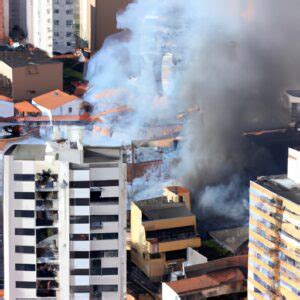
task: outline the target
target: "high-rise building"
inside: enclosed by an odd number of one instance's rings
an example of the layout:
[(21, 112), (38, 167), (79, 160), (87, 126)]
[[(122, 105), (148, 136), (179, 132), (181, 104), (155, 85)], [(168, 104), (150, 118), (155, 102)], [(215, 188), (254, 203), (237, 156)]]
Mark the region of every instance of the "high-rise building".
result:
[(9, 12), (9, 2), (5, 0), (0, 0), (0, 44), (1, 44), (6, 36), (8, 36), (9, 26), (9, 18), (8, 20)]
[(132, 2), (132, 0), (75, 0), (80, 2), (81, 8), (82, 6), (80, 15), (81, 25), (78, 30), (81, 36), (81, 40), (87, 42), (87, 46), (93, 51), (99, 50), (102, 46), (105, 39), (109, 36), (117, 32), (117, 13), (125, 9), (128, 4)]
[(83, 146), (76, 142), (61, 142), (43, 145), (13, 145), (4, 154), (4, 221), (5, 299), (36, 299), (42, 297), (61, 299), (124, 299), (126, 290), (126, 239), (125, 235), (126, 219), (126, 166), (123, 160), (123, 152), (121, 148), (106, 148)]
[(251, 182), (250, 191), (250, 212), (249, 245), (248, 282), (248, 299), (299, 299), (300, 295), (300, 226), (300, 149), (289, 149), (288, 158), (288, 171), (287, 175), (264, 177), (260, 177), (255, 181)]
[(75, 45), (75, 32), (74, 21), (76, 0), (10, 0), (10, 32), (12, 33), (13, 29), (16, 28), (24, 34), (26, 42), (31, 43), (35, 46), (44, 50), (51, 54), (52, 52), (64, 53), (73, 52)]

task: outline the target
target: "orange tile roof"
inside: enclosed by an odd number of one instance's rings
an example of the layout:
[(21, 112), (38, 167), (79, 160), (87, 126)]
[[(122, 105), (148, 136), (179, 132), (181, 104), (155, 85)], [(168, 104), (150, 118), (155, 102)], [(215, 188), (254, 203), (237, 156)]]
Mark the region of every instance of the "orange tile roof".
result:
[(231, 282), (244, 280), (245, 278), (243, 274), (239, 268), (233, 268), (227, 270), (217, 271), (207, 274), (191, 278), (165, 283), (170, 287), (178, 294), (182, 294), (195, 291), (214, 287)]
[(40, 110), (27, 101), (23, 101), (21, 102), (15, 103), (15, 108), (18, 112), (23, 113), (40, 113)]
[(12, 99), (3, 95), (0, 95), (0, 100), (2, 100), (8, 102), (12, 102)]
[(33, 101), (37, 104), (51, 110), (55, 109), (62, 106), (67, 103), (71, 102), (77, 99), (79, 99), (74, 95), (70, 95), (62, 91), (57, 89), (58, 90), (55, 90), (37, 97), (33, 98)]

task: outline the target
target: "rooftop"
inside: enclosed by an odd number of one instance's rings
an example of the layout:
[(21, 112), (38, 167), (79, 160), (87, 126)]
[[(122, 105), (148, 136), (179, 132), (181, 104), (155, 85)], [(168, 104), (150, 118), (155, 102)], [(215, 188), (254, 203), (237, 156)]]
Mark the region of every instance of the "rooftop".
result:
[(45, 155), (46, 145), (34, 145), (24, 144), (20, 144), (18, 145), (14, 145), (9, 148), (5, 153), (5, 155), (12, 155), (15, 161), (16, 160), (27, 160), (42, 161), (45, 159)]
[(285, 92), (287, 93), (287, 94), (292, 96), (295, 97), (300, 97), (300, 90), (289, 90)]
[(286, 199), (299, 205), (300, 203), (300, 185), (298, 185), (285, 174), (286, 175), (267, 176), (260, 177), (254, 182), (262, 186), (268, 190)]
[(227, 229), (223, 230), (211, 231), (210, 230), (209, 235), (219, 243), (223, 247), (224, 247), (231, 252), (234, 253), (238, 250), (240, 246), (248, 240), (248, 227), (237, 227), (235, 228)]
[(12, 98), (6, 97), (8, 96), (0, 95), (0, 101), (11, 102), (13, 101)]
[[(32, 144), (17, 144), (19, 145), (14, 145), (9, 148), (5, 153), (5, 155), (9, 155), (13, 156), (14, 160), (23, 160), (42, 161), (45, 159), (46, 149), (46, 145)], [(94, 147), (84, 146), (84, 163), (109, 162), (119, 161), (121, 152), (120, 148), (114, 147)]]
[(21, 102), (15, 103), (15, 109), (20, 113), (40, 113), (40, 110), (29, 102), (27, 101), (23, 101)]
[(44, 52), (39, 49), (36, 49), (32, 51), (27, 50), (17, 51), (0, 51), (0, 61), (2, 61), (6, 64), (13, 68), (15, 68), (34, 65), (49, 64), (53, 64), (62, 63), (58, 61), (51, 58)]
[(150, 220), (154, 220), (167, 219), (185, 217), (194, 215), (186, 208), (185, 203), (171, 202), (168, 201), (167, 197), (160, 197), (144, 200), (134, 202), (141, 210), (144, 215)]
[(37, 104), (48, 109), (52, 110), (62, 106), (77, 99), (79, 99), (74, 95), (70, 95), (62, 91), (57, 89), (57, 90), (52, 91), (37, 97), (33, 98), (33, 101)]
[(170, 287), (178, 294), (182, 294), (191, 293), (201, 290), (216, 287), (220, 285), (238, 281), (242, 281), (246, 278), (239, 268), (230, 268), (232, 269), (222, 270), (199, 276), (196, 277), (165, 283)]

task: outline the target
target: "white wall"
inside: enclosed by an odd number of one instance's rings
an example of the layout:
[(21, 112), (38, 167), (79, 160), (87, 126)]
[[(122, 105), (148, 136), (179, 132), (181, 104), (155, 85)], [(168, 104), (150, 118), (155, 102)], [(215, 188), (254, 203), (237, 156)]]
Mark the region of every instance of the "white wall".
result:
[[(80, 110), (81, 105), (83, 100), (81, 99), (75, 99), (75, 100), (68, 103), (64, 105), (53, 110), (48, 109), (40, 105), (39, 105), (33, 101), (33, 104), (41, 111), (43, 116), (48, 116), (48, 118), (50, 113), (52, 116), (79, 116)], [(69, 112), (69, 108), (73, 109), (71, 110), (73, 111)]]
[(162, 283), (162, 300), (179, 300), (181, 299), (177, 293), (170, 287), (169, 286), (168, 284), (164, 283)]
[(4, 101), (0, 99), (0, 117), (1, 117), (5, 118), (14, 116), (14, 104), (11, 102)]

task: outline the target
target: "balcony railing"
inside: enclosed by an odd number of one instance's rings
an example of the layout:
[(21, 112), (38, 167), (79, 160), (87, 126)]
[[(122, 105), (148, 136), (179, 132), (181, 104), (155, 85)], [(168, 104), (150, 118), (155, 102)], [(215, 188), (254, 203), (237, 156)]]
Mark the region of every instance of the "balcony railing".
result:
[(36, 226), (50, 227), (55, 226), (56, 226), (58, 219), (58, 213), (55, 211), (38, 211), (37, 213), (36, 222)]
[(53, 278), (58, 276), (58, 265), (54, 264), (45, 263), (43, 264), (38, 264), (37, 267), (37, 278)]
[(195, 232), (191, 232), (189, 233), (180, 233), (176, 235), (174, 234), (167, 236), (159, 236), (154, 239), (150, 238), (148, 238), (149, 242), (153, 243), (155, 239), (158, 243), (169, 242), (178, 240), (182, 240), (193, 239), (199, 237)]
[(37, 249), (37, 262), (40, 263), (48, 263), (59, 260), (58, 259), (58, 251), (56, 247), (56, 249), (38, 248)]

